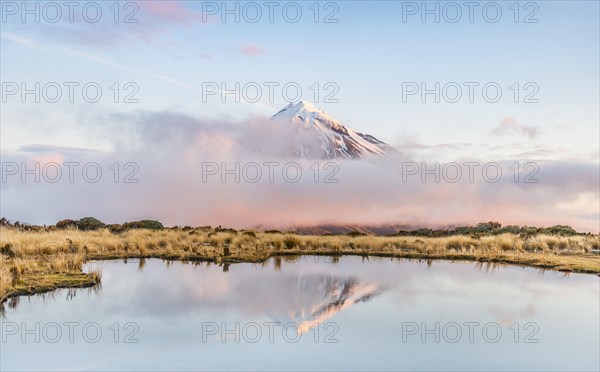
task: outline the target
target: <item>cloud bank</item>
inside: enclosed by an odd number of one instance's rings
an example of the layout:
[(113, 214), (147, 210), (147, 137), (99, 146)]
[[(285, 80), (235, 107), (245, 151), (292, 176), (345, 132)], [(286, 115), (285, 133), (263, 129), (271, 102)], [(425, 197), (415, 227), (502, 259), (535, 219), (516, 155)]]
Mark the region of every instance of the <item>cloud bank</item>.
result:
[[(294, 140), (294, 129), (263, 117), (253, 117), (243, 121), (202, 119), (175, 112), (140, 112), (133, 114), (102, 113), (94, 122), (103, 124), (83, 128), (89, 135), (112, 143), (112, 151), (95, 151), (31, 145), (14, 152), (2, 152), (2, 216), (35, 224), (51, 224), (61, 219), (94, 216), (108, 223), (117, 223), (137, 219), (157, 219), (168, 225), (220, 225), (241, 228), (284, 228), (330, 224), (401, 224), (438, 227), (492, 220), (505, 224), (540, 225), (567, 224), (584, 231), (599, 232), (599, 169), (597, 163), (566, 161), (536, 161), (515, 173), (514, 161), (479, 162), (474, 165), (455, 164), (413, 163), (401, 155), (357, 161), (338, 161), (291, 158), (288, 151)], [(67, 164), (78, 163), (69, 179)], [(23, 180), (23, 162), (29, 171)], [(63, 174), (57, 178), (58, 167)], [(87, 176), (81, 174), (86, 166)]]

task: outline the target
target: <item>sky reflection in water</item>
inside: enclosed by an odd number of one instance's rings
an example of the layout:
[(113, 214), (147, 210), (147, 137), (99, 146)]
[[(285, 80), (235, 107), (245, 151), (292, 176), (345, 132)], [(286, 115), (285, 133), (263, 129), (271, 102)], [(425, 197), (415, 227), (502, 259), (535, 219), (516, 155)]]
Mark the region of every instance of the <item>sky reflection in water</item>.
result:
[[(342, 257), (336, 264), (324, 256), (270, 260), (266, 265), (238, 264), (225, 267), (156, 260), (133, 260), (90, 263), (89, 267), (102, 267), (102, 289), (62, 290), (47, 295), (24, 298), (6, 309), (3, 322), (2, 369), (82, 369), (105, 370), (115, 369), (164, 370), (180, 369), (363, 370), (381, 369), (392, 370), (495, 370), (510, 369), (597, 370), (600, 366), (599, 345), (600, 282), (594, 275), (564, 274), (521, 267), (444, 262), (412, 262), (383, 258)], [(71, 344), (65, 322), (77, 322)], [(82, 328), (92, 323), (90, 340), (85, 340)], [(26, 334), (25, 327), (41, 337), (37, 344), (33, 334)], [(55, 337), (57, 327), (62, 331), (61, 337)], [(96, 328), (103, 333), (94, 339)]]

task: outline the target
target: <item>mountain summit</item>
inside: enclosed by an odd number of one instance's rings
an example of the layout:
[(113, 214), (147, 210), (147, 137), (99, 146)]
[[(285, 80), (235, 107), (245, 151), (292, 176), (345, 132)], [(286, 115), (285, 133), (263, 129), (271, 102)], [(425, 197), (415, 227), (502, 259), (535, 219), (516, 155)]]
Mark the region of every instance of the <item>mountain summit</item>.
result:
[(394, 148), (369, 134), (364, 134), (347, 128), (335, 119), (305, 100), (290, 104), (272, 116), (272, 120), (281, 121), (286, 124), (291, 123), (295, 125), (295, 135), (292, 155), (303, 158), (338, 159), (360, 159), (370, 155), (382, 156), (396, 152)]

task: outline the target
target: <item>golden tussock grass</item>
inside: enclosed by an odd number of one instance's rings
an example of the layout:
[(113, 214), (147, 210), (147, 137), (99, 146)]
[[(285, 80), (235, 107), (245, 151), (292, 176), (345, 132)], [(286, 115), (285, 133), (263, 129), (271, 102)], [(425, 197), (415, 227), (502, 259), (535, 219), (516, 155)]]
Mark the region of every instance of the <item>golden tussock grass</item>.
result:
[(81, 268), (86, 261), (123, 258), (160, 258), (172, 260), (203, 261), (222, 263), (251, 262), (263, 262), (272, 257), (302, 255), (351, 255), (466, 260), (517, 264), (563, 271), (600, 274), (600, 257), (595, 250), (600, 249), (600, 235), (559, 236), (539, 235), (525, 238), (512, 234), (476, 237), (458, 235), (438, 238), (399, 236), (308, 236), (292, 234), (224, 231), (202, 228), (188, 230), (176, 229), (154, 230), (138, 229), (116, 234), (104, 229), (93, 231), (81, 231), (72, 229), (34, 232), (2, 227), (0, 231), (0, 301), (15, 295), (40, 292), (62, 287), (89, 286), (100, 283), (101, 272), (83, 273)]

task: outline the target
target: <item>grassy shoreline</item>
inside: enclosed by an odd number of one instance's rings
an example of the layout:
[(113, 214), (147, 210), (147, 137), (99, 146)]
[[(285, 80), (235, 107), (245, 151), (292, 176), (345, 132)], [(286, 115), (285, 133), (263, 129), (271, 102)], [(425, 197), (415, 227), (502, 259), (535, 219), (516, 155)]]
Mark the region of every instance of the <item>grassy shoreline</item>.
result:
[(106, 229), (87, 231), (73, 229), (37, 231), (24, 231), (9, 227), (0, 227), (0, 302), (15, 296), (47, 292), (59, 288), (88, 287), (101, 283), (101, 272), (82, 273), (83, 264), (90, 260), (102, 260), (136, 258), (154, 258), (185, 261), (206, 261), (218, 264), (259, 263), (275, 257), (311, 255), (316, 256), (338, 256), (351, 255), (367, 257), (372, 256), (413, 259), (474, 261), (517, 265), (568, 272), (600, 274), (600, 256), (597, 252), (600, 245), (600, 235), (555, 236), (551, 235), (540, 235), (525, 237), (509, 233), (487, 236), (471, 236), (459, 235), (440, 237), (394, 236), (322, 236), (252, 232), (220, 231), (210, 228), (153, 230), (141, 229), (130, 230), (119, 233), (112, 233)]

